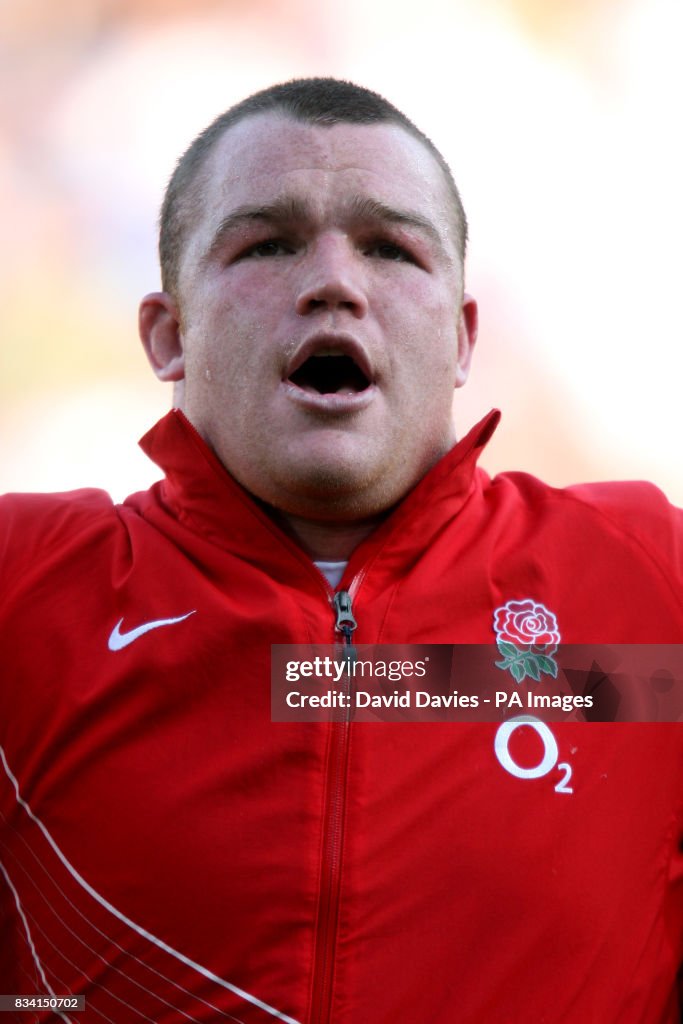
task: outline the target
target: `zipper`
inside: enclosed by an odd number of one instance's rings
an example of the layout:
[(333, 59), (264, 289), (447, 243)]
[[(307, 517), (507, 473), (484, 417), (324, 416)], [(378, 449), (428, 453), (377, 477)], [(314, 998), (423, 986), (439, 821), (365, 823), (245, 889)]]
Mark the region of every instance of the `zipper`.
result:
[[(350, 734), (350, 710), (340, 709), (340, 719), (330, 724), (330, 745), (327, 774), (327, 792), (324, 812), (322, 857), (311, 1004), (310, 1024), (329, 1024), (331, 1015), (340, 896)], [(357, 654), (353, 645), (353, 633), (358, 626), (353, 613), (351, 596), (348, 590), (340, 590), (334, 594), (332, 601), (335, 613), (335, 632), (343, 637), (339, 652), (352, 664)], [(344, 692), (350, 693), (350, 673), (344, 679)]]
[(343, 635), (343, 649), (341, 653), (345, 655), (348, 660), (355, 661), (355, 650), (353, 646), (352, 635), (357, 627), (357, 623), (353, 613), (350, 591), (342, 590), (334, 594), (333, 603), (336, 613), (335, 630)]

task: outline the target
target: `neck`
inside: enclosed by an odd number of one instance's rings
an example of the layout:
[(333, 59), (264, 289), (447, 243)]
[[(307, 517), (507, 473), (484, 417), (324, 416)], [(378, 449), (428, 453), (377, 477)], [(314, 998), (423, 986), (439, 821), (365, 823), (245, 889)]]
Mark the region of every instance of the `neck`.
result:
[(307, 519), (272, 509), (271, 513), (279, 524), (306, 552), (315, 561), (347, 561), (356, 547), (374, 530), (386, 516), (382, 514), (365, 520), (344, 522), (327, 522)]

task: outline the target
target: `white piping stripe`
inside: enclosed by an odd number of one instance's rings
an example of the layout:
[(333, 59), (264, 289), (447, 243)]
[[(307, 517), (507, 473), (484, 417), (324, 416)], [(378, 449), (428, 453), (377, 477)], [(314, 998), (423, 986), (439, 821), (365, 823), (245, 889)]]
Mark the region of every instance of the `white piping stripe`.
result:
[[(4, 876), (8, 886), (14, 897), (15, 903), (25, 929), (26, 936), (33, 958), (36, 967), (40, 975), (42, 981), (45, 987), (44, 991), (56, 998), (56, 994), (52, 989), (47, 980), (33, 942), (28, 922), (24, 914), (19, 896), (2, 862), (0, 862), (0, 870)], [(68, 1024), (73, 1024), (70, 1018), (63, 1014), (60, 1010), (56, 1009), (57, 1015)]]
[[(69, 993), (69, 986), (53, 969), (46, 966), (46, 971), (52, 978), (59, 987), (59, 991)], [(86, 1008), (90, 1014), (93, 1012), (102, 1017), (110, 1024), (116, 1024), (112, 1020), (96, 1007), (93, 1005), (91, 1000), (88, 1000)], [(36, 923), (35, 918), (30, 914), (34, 923)], [(43, 936), (45, 938), (44, 932), (38, 928)]]
[[(60, 916), (39, 887), (34, 879), (28, 872), (23, 864), (17, 862), (18, 866), (45, 904), (52, 915), (59, 923), (73, 938), (98, 959), (105, 963), (101, 955), (72, 929)], [(118, 1002), (154, 1023), (152, 1019), (141, 1013), (120, 998), (112, 991), (105, 986), (95, 983), (82, 968), (72, 962), (50, 939), (38, 923), (34, 915), (29, 915), (46, 942), (51, 946), (53, 950), (73, 968), (79, 971), (90, 984), (99, 988)], [(155, 999), (186, 1018), (192, 1024), (198, 1024), (197, 1020), (138, 982), (113, 964), (108, 964), (109, 969), (119, 974), (128, 982)], [(0, 846), (7, 845), (0, 841)]]
[[(119, 974), (128, 982), (184, 1017), (192, 1024), (199, 1024), (198, 1020), (139, 982), (114, 964), (107, 964), (100, 954), (74, 932), (59, 915), (22, 863), (17, 861), (19, 867), (57, 921), (84, 947), (111, 970)], [(123, 1000), (107, 987), (94, 982), (84, 970), (67, 958), (63, 952), (55, 946), (38, 923), (35, 916), (27, 912), (44, 939), (59, 956), (75, 969), (93, 986), (154, 1024), (153, 1020), (142, 1013)], [(85, 922), (89, 926), (93, 928), (129, 958), (148, 970), (153, 970), (137, 957), (126, 950), (113, 940), (109, 940), (108, 936), (90, 922), (56, 884), (52, 878), (21, 835), (19, 837), (36, 861), (42, 868), (60, 893)], [(221, 1010), (185, 989), (181, 988), (182, 992), (194, 999), (196, 1003), (202, 1003), (211, 1009), (221, 1017), (234, 1022), (234, 1024), (244, 1024), (244, 1021), (230, 1013)], [(108, 1017), (89, 1003), (89, 1009), (94, 1010), (106, 1019), (111, 1024), (115, 1023)], [(154, 971), (161, 979), (175, 985), (173, 981), (164, 975)], [(49, 973), (61, 981), (52, 969)], [(5, 843), (0, 840), (0, 847), (6, 847)], [(9, 855), (16, 859), (11, 851), (7, 851)]]
[[(32, 988), (27, 991), (31, 991), (38, 992), (40, 989), (40, 983), (36, 981), (36, 979), (30, 976), (22, 966), (21, 971), (22, 974), (31, 981)], [(32, 1019), (34, 1024), (39, 1024), (38, 1018), (34, 1012)], [(17, 1018), (16, 1013), (14, 1017), (15, 1023), (18, 1018)]]
[(258, 998), (216, 975), (211, 971), (187, 957), (133, 921), (111, 904), (102, 896), (83, 878), (61, 850), (43, 823), (33, 812), (20, 793), (18, 783), (7, 762), (4, 750), (0, 745), (0, 756), (6, 773), (14, 788), (17, 801), (39, 828), (62, 863), (78, 884), (102, 906), (129, 927), (161, 949), (198, 973), (273, 1017), (288, 1024), (301, 1024)]
[[(37, 933), (39, 932), (46, 944), (70, 967), (79, 972), (83, 980), (93, 987), (105, 993), (117, 1002), (150, 1024), (155, 1024), (154, 1019), (136, 1008), (107, 988), (93, 981), (87, 971), (76, 964), (55, 945), (38, 923), (35, 917), (26, 910), (34, 924)], [(54, 970), (49, 970), (53, 977), (59, 979)], [(103, 957), (98, 958), (104, 962)]]
[[(81, 919), (88, 926), (132, 961), (184, 994), (192, 998), (221, 1016), (240, 1024), (244, 1023), (226, 1011), (220, 1009), (202, 997), (192, 993), (173, 979), (147, 964), (134, 954), (124, 948), (110, 935), (102, 930), (81, 911), (66, 894), (26, 840), (14, 827), (8, 824), (4, 815), (0, 811), (0, 818), (19, 840), (62, 898)], [(196, 1021), (145, 986), (112, 964), (110, 967), (129, 981), (185, 1016), (191, 1021)], [(54, 907), (47, 899), (25, 867), (10, 850), (6, 851), (14, 859), (54, 915), (61, 921)], [(70, 928), (68, 928), (72, 935), (97, 956), (96, 952)], [(0, 846), (7, 846), (0, 840)]]

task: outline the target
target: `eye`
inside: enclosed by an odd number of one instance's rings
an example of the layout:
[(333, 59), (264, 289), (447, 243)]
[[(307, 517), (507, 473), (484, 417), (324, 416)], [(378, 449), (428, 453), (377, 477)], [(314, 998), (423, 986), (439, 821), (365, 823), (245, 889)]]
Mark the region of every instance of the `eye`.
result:
[(240, 258), (262, 258), (275, 257), (290, 254), (294, 251), (292, 246), (278, 239), (269, 239), (252, 245), (241, 254)]
[(381, 259), (385, 260), (401, 262), (415, 262), (411, 254), (404, 248), (394, 243), (385, 241), (378, 241), (367, 247), (366, 252), (367, 255), (373, 255)]

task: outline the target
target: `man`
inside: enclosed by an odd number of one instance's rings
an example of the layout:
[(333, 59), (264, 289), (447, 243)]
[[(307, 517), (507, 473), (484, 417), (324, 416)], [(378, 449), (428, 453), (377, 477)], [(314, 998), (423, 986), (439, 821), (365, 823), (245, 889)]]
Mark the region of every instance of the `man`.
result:
[(683, 940), (682, 731), (674, 725), (434, 723), (271, 722), (269, 684), (271, 644), (398, 643), (517, 645), (576, 643), (681, 644), (683, 637), (683, 520), (658, 492), (645, 484), (552, 489), (523, 474), (490, 479), (475, 464), (499, 417), (493, 413), (456, 444), (451, 417), (452, 390), (465, 383), (476, 337), (476, 303), (462, 290), (466, 221), (450, 172), (430, 141), (375, 93), (334, 80), (303, 80), (265, 90), (229, 111), (196, 140), (177, 168), (163, 206), (160, 244), (163, 289), (141, 302), (140, 335), (157, 376), (176, 385), (179, 405), (141, 443), (167, 474), (163, 483), (115, 508), (101, 492), (4, 498), (0, 521), (0, 616), (3, 650), (0, 868), (4, 879), (0, 987), (3, 992), (86, 996), (85, 1014), (57, 1008), (62, 1020), (106, 1020), (477, 1024), (481, 1022), (671, 1022), (679, 1020), (675, 987)]
[[(162, 380), (185, 380), (184, 412), (242, 486), (277, 510), (289, 529), (313, 556), (345, 558), (378, 521), (453, 444), (452, 390), (465, 382), (476, 331), (476, 303), (462, 295), (466, 223), (454, 185), (421, 140), (395, 123), (316, 125), (267, 111), (243, 118), (214, 142), (181, 195), (172, 187), (165, 207), (161, 244), (166, 292), (149, 296), (141, 304), (141, 334), (152, 365)], [(340, 534), (339, 521), (350, 525)]]

